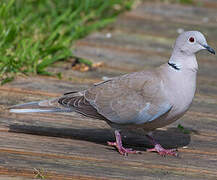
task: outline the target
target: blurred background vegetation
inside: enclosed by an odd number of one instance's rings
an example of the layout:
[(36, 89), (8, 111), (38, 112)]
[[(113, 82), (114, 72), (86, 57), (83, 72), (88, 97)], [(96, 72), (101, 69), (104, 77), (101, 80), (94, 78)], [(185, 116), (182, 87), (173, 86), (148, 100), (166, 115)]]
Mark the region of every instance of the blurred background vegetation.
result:
[[(46, 68), (57, 61), (67, 59), (73, 56), (71, 47), (75, 41), (85, 36), (91, 32), (99, 29), (114, 21), (118, 14), (124, 11), (131, 9), (132, 5), (146, 0), (1, 0), (0, 3), (0, 83), (3, 84), (12, 80), (18, 74), (37, 74), (52, 75), (46, 71)], [(178, 3), (191, 4), (194, 0), (154, 0), (157, 1), (162, 1), (166, 3)]]
[(12, 80), (17, 73), (28, 74), (50, 74), (46, 71), (46, 67), (59, 60), (66, 59), (73, 56), (72, 51), (70, 48), (74, 41), (83, 37), (94, 30), (101, 28), (114, 21), (115, 17), (120, 13), (131, 8), (134, 0), (1, 0), (0, 5), (0, 80), (2, 84)]

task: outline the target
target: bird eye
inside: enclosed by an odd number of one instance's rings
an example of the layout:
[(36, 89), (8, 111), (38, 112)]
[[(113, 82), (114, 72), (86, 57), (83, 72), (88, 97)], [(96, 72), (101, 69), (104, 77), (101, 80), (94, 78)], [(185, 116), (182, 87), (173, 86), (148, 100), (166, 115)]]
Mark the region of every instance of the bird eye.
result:
[(193, 43), (195, 41), (194, 37), (190, 37), (189, 40), (189, 42)]

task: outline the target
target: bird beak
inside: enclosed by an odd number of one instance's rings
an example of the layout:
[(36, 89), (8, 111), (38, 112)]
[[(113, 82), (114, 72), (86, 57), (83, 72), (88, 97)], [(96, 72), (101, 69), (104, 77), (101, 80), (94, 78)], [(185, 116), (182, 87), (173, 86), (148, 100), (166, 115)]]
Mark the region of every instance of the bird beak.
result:
[(203, 47), (207, 49), (210, 53), (215, 54), (215, 53), (214, 49), (207, 45), (203, 45)]

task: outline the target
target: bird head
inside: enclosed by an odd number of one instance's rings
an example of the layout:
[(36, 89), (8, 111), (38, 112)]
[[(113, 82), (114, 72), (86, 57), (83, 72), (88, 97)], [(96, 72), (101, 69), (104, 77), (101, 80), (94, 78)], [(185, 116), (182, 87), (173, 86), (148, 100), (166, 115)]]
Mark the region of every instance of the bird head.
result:
[(174, 49), (175, 49), (187, 55), (191, 55), (196, 53), (200, 51), (200, 50), (204, 50), (204, 49), (209, 51), (210, 53), (215, 54), (214, 48), (213, 50), (210, 46), (209, 47), (206, 40), (204, 36), (201, 32), (197, 31), (187, 31), (182, 33), (181, 33), (177, 39), (175, 45)]

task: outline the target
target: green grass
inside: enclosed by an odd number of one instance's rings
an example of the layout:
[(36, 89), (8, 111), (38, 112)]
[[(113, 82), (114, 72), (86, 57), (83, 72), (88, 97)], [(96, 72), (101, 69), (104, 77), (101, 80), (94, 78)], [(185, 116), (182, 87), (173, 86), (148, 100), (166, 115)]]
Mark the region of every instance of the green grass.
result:
[(194, 0), (163, 0), (161, 1), (173, 3), (188, 4), (193, 4), (194, 2)]
[(46, 173), (44, 169), (38, 169), (34, 168), (34, 174), (35, 174), (34, 178), (37, 179), (46, 179), (45, 173), (46, 175)]
[(11, 81), (15, 75), (20, 73), (27, 74), (49, 74), (46, 70), (46, 68), (55, 62), (73, 56), (71, 48), (73, 42), (85, 36), (92, 31), (99, 29), (114, 21), (115, 17), (120, 13), (130, 8), (134, 0), (1, 0), (0, 3), (0, 82), (5, 83)]
[(179, 130), (185, 134), (190, 134), (191, 132), (191, 131), (185, 128), (180, 124), (178, 124), (177, 127)]

